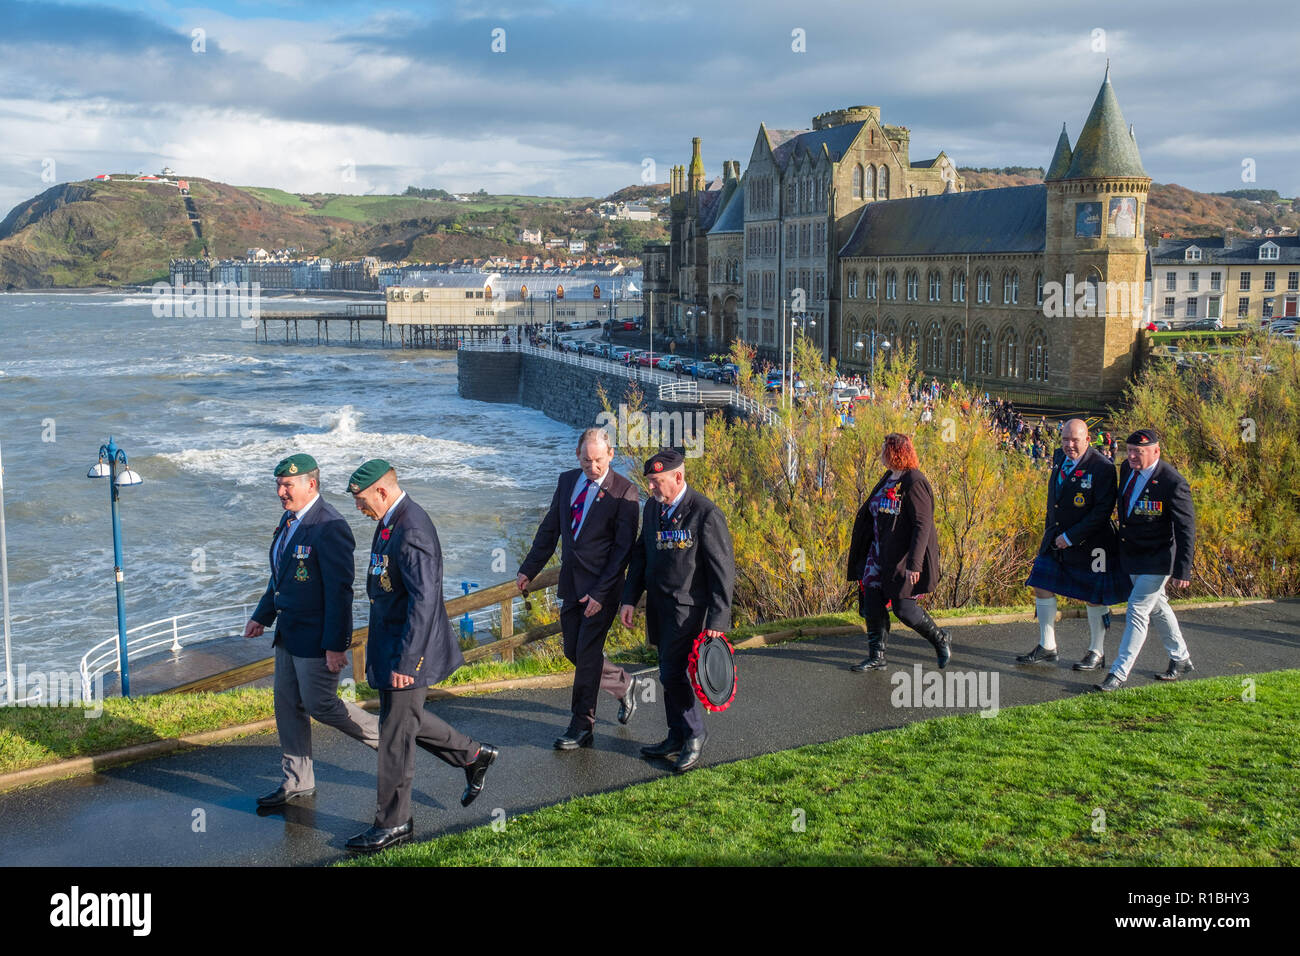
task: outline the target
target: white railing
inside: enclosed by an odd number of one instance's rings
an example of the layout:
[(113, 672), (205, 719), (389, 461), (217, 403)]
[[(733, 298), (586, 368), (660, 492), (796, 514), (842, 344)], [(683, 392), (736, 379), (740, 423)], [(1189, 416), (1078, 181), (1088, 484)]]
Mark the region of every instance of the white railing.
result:
[(661, 385), (659, 391), (659, 399), (664, 402), (727, 405), (735, 408), (750, 417), (770, 425), (775, 417), (774, 410), (769, 406), (733, 390), (723, 391), (701, 392), (697, 382), (675, 382)]
[(629, 366), (624, 363), (606, 359), (566, 352), (561, 349), (547, 349), (514, 343), (508, 345), (497, 342), (462, 342), (459, 349), (470, 351), (511, 352), (532, 355), (608, 374), (622, 375), (632, 380), (655, 385), (676, 381), (675, 377), (656, 369), (634, 365)]
[[(129, 661), (134, 664), (141, 657), (164, 648), (175, 655), (184, 647), (218, 639), (241, 636), (256, 604), (236, 604), (165, 617), (127, 630), (127, 650)], [(85, 653), (80, 664), (80, 674), (83, 688), (90, 688), (94, 679), (113, 672), (121, 673), (117, 634), (98, 643)], [(470, 611), (476, 634), (481, 629), (488, 631), (500, 624), (500, 610), (494, 606)], [(369, 618), (369, 602), (356, 601), (353, 605), (353, 627), (364, 627)], [(450, 623), (458, 631), (463, 615), (457, 615)]]

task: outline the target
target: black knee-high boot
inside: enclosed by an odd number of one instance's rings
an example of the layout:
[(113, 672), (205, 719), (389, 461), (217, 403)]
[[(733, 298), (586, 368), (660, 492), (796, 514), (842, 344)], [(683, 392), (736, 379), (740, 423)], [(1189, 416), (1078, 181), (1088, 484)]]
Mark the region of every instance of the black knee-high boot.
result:
[(951, 638), (948, 631), (939, 627), (924, 609), (920, 609), (922, 617), (920, 621), (913, 626), (917, 633), (931, 644), (936, 651), (938, 668), (944, 669), (951, 656)]
[(864, 602), (864, 610), (868, 612), (865, 616), (869, 656), (861, 662), (850, 667), (853, 672), (863, 672), (884, 667), (886, 663), (884, 654), (889, 626), (889, 612), (882, 605), (872, 608), (869, 602)]

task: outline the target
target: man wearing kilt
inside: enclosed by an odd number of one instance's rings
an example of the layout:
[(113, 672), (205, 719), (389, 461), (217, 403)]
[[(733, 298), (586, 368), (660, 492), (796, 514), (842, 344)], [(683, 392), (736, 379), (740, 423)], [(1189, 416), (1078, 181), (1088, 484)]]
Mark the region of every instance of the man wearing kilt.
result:
[(1117, 544), (1110, 520), (1117, 500), (1117, 482), (1114, 464), (1089, 443), (1088, 426), (1081, 419), (1070, 419), (1061, 432), (1061, 448), (1055, 452), (1048, 484), (1045, 532), (1027, 583), (1033, 588), (1040, 636), (1038, 645), (1015, 660), (1023, 665), (1058, 661), (1055, 633), (1058, 594), (1086, 602), (1091, 644), (1083, 659), (1073, 665), (1075, 671), (1098, 670), (1105, 666), (1104, 639), (1110, 623), (1109, 606), (1127, 601), (1133, 585), (1119, 567)]

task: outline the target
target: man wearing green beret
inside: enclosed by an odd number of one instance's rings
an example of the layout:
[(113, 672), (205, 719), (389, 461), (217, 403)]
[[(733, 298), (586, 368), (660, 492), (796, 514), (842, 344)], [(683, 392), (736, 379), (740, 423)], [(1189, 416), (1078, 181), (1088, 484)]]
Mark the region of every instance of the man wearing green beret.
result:
[(274, 709), (281, 746), (283, 780), (277, 790), (257, 799), (260, 806), (273, 808), (310, 795), (315, 791), (311, 746), (310, 717), (334, 727), (377, 750), (379, 737), (377, 717), (337, 697), (337, 688), (352, 636), (352, 589), (354, 578), (354, 538), (346, 520), (319, 495), (319, 468), (313, 456), (298, 453), (281, 461), (273, 471), (283, 513), (270, 545), (270, 583), (243, 632), (246, 638), (259, 637), (275, 622)]
[(357, 509), (377, 523), (368, 564), (367, 585), (370, 607), (365, 678), (380, 694), (380, 737), (377, 779), (377, 808), (373, 826), (348, 840), (347, 849), (370, 853), (409, 839), (413, 831), (410, 798), (414, 771), (414, 747), (419, 746), (451, 766), (464, 768), (467, 784), (460, 801), (466, 807), (482, 792), (487, 769), (497, 757), (498, 749), (465, 736), (425, 708), (426, 688), (443, 680), (465, 663), (444, 604), (442, 555), (438, 536), (429, 515), (399, 487), (394, 469), (385, 459), (370, 459), (351, 475), (346, 491), (353, 495)]

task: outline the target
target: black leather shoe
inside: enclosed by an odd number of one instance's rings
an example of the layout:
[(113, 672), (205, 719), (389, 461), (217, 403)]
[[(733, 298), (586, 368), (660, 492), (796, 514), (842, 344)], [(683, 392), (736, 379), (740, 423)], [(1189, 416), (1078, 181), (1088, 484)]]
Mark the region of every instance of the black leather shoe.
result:
[(628, 724), (637, 709), (637, 693), (638, 682), (636, 678), (632, 678), (629, 683), (628, 690), (620, 700), (620, 705), (618, 713), (618, 721), (622, 724)]
[(1016, 656), (1016, 662), (1020, 664), (1029, 664), (1053, 662), (1059, 660), (1059, 653), (1057, 649), (1048, 650), (1041, 645), (1036, 645), (1030, 652)]
[(390, 828), (383, 828), (373, 825), (365, 831), (350, 838), (346, 843), (346, 848), (351, 851), (364, 852), (376, 852), (410, 839), (413, 831), (413, 818), (402, 825)]
[(565, 751), (593, 746), (594, 738), (593, 730), (569, 730), (554, 741), (554, 749)]
[(1153, 676), (1157, 679), (1164, 681), (1177, 681), (1182, 675), (1194, 670), (1190, 657), (1181, 662), (1170, 659), (1168, 669), (1163, 673), (1158, 673)]
[(1093, 651), (1089, 650), (1085, 655), (1083, 659), (1073, 665), (1072, 669), (1076, 671), (1088, 671), (1101, 669), (1105, 667), (1105, 657)]
[(316, 791), (315, 787), (304, 790), (294, 791), (287, 791), (283, 785), (273, 792), (257, 798), (257, 805), (264, 807), (272, 807), (284, 805), (294, 800), (307, 797), (313, 795)]
[(1091, 690), (1095, 692), (1111, 692), (1120, 689), (1124, 682), (1120, 680), (1112, 673), (1109, 672), (1101, 684), (1094, 686)]
[(487, 770), (497, 757), (499, 752), (495, 747), (487, 744), (481, 744), (479, 753), (473, 763), (465, 767), (467, 786), (461, 798), (462, 806), (468, 806), (475, 800), (482, 791)]
[(641, 747), (641, 752), (645, 757), (676, 759), (682, 750), (682, 739), (671, 735), (657, 745)]
[(704, 745), (707, 740), (707, 735), (690, 738), (684, 742), (678, 759), (674, 765), (673, 769), (675, 773), (684, 773), (695, 767), (699, 763)]
[(856, 664), (850, 666), (849, 668), (852, 672), (859, 673), (882, 668), (886, 666), (886, 662), (883, 655), (873, 655)]

